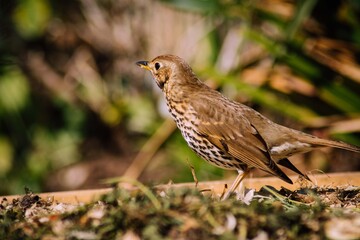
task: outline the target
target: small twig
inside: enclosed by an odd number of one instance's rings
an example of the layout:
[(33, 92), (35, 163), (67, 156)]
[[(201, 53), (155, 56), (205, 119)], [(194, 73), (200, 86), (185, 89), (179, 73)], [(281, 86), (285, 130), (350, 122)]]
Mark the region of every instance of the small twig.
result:
[(38, 81), (48, 90), (53, 94), (67, 102), (73, 104), (77, 100), (74, 91), (74, 85), (68, 81), (64, 81), (64, 78), (55, 71), (45, 60), (41, 53), (34, 52), (29, 52), (28, 61), (27, 59), (26, 65), (29, 70), (34, 77)]
[(198, 186), (198, 179), (197, 179), (194, 167), (191, 165), (188, 159), (186, 159), (186, 161), (189, 167), (190, 167), (194, 182), (195, 182), (195, 188), (199, 187)]
[(313, 186), (318, 186), (318, 182), (316, 178), (314, 176), (313, 172), (318, 172), (325, 175), (329, 178), (330, 178), (330, 176), (320, 169), (314, 169), (310, 171), (309, 171), (311, 176), (312, 176), (314, 180), (313, 184), (315, 185)]
[(207, 188), (199, 190), (200, 193), (207, 192), (212, 192), (213, 190), (209, 188)]
[(172, 119), (166, 119), (163, 123), (143, 146), (133, 161), (132, 164), (128, 167), (123, 176), (127, 178), (137, 179), (141, 174), (149, 163), (152, 158), (160, 147), (173, 132), (177, 128)]
[(227, 191), (228, 189), (228, 188), (227, 184), (224, 184), (224, 187), (220, 197), (220, 199), (223, 199), (223, 197)]
[(288, 208), (292, 208), (293, 206), (290, 204), (294, 204), (296, 206), (307, 205), (303, 203), (298, 201), (292, 200), (290, 198), (286, 197), (271, 189), (267, 186), (262, 187), (271, 194), (277, 199), (281, 202)]

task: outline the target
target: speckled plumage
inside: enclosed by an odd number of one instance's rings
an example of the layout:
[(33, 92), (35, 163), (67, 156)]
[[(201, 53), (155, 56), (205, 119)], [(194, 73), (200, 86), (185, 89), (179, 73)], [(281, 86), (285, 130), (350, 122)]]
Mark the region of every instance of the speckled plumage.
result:
[(287, 158), (295, 154), (306, 152), (318, 147), (328, 146), (346, 149), (352, 151), (360, 152), (360, 148), (346, 143), (322, 139), (276, 124), (249, 107), (229, 99), (224, 96), (219, 92), (210, 88), (198, 79), (188, 64), (179, 57), (172, 55), (162, 55), (150, 61), (141, 61), (136, 64), (151, 72), (157, 84), (164, 93), (169, 111), (174, 119), (184, 138), (192, 150), (210, 163), (222, 168), (239, 170), (246, 173), (252, 168), (258, 168), (282, 179), (289, 183), (293, 183), (288, 177), (277, 165), (282, 165), (307, 178), (305, 174), (301, 173)]

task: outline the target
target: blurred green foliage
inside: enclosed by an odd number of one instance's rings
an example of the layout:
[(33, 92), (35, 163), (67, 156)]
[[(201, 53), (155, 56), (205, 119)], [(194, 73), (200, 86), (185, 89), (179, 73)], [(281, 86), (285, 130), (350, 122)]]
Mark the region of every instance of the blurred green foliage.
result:
[(29, 85), (26, 78), (19, 69), (6, 69), (2, 77), (0, 84), (0, 113), (5, 115), (6, 113), (11, 114), (15, 114), (19, 111), (23, 110), (29, 100)]
[[(287, 121), (300, 128), (322, 128), (325, 134), (360, 146), (359, 126), (353, 126), (350, 132), (331, 132), (332, 119), (339, 121), (359, 119), (360, 105), (360, 69), (358, 61), (360, 57), (360, 1), (275, 1), (223, 0), (189, 1), (170, 0), (164, 1), (95, 1), (21, 0), (2, 3), (0, 13), (0, 130), (0, 194), (20, 193), (25, 185), (36, 191), (50, 190), (48, 182), (64, 182), (63, 175), (56, 175), (57, 171), (81, 162), (89, 163), (98, 161), (102, 167), (88, 168), (89, 178), (95, 178), (99, 173), (108, 171), (109, 159), (117, 158), (119, 169), (117, 174), (122, 174), (141, 147), (161, 125), (164, 109), (148, 76), (143, 80), (143, 72), (134, 65), (135, 61), (154, 57), (165, 52), (185, 55), (201, 78), (215, 85), (228, 96), (247, 103), (261, 111), (266, 109), (273, 119)], [(201, 180), (217, 178), (225, 174), (222, 170), (201, 161), (191, 152), (177, 131), (168, 139), (145, 172), (145, 179), (160, 182), (170, 179), (177, 181), (192, 181), (191, 171), (186, 163), (187, 158)], [(359, 164), (355, 163), (348, 168), (355, 170), (359, 168)], [(197, 46), (195, 51), (187, 49), (192, 45)], [(250, 76), (257, 76), (254, 82)]]
[(42, 35), (47, 26), (51, 16), (51, 8), (47, 0), (39, 0), (35, 1), (27, 0), (22, 0), (17, 2), (18, 3), (13, 13), (13, 21), (16, 27), (17, 32), (22, 36), (27, 39), (37, 37)]

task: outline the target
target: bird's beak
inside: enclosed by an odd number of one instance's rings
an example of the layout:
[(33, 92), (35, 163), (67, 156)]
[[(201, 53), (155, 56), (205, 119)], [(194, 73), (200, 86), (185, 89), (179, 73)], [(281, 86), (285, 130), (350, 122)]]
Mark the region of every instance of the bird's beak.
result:
[(139, 61), (135, 63), (140, 67), (150, 71), (151, 69), (148, 65), (148, 61)]

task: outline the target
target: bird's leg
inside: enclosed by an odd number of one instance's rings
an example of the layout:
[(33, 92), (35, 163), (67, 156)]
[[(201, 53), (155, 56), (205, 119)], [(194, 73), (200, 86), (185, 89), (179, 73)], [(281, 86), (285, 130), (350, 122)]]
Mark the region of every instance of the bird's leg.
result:
[(240, 183), (240, 195), (242, 191), (242, 195), (244, 196), (244, 190), (243, 184), (241, 184), (243, 179), (248, 175), (249, 171), (245, 171), (238, 169), (238, 174), (236, 178), (227, 192), (226, 192), (222, 198), (222, 200), (225, 200), (236, 190)]

